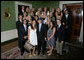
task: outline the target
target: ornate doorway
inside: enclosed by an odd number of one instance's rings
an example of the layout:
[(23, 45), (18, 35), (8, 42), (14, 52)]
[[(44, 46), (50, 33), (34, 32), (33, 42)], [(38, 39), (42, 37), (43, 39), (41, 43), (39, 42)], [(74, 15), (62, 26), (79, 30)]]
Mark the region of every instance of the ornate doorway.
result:
[(71, 32), (71, 38), (70, 42), (73, 43), (75, 43), (78, 38), (79, 40), (81, 28), (82, 23), (83, 11), (83, 5), (81, 4), (67, 4), (67, 8), (69, 9), (71, 13), (70, 14), (72, 15), (73, 21), (72, 19)]

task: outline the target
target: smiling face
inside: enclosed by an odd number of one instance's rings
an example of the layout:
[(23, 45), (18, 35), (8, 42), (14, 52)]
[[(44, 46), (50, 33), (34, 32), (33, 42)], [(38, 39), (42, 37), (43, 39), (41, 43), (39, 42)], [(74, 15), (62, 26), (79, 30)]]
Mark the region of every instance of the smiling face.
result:
[(65, 3), (63, 6), (64, 10), (66, 7)]
[(60, 8), (56, 8), (58, 9), (56, 11), (60, 12), (61, 11)]
[(59, 20), (57, 20), (57, 25), (61, 24), (61, 21)]
[(27, 6), (26, 11), (27, 12), (29, 12), (29, 8)]
[(23, 20), (22, 19), (22, 15), (19, 15), (19, 19)]
[(33, 25), (36, 25), (36, 21), (34, 20), (32, 21)]
[(54, 12), (54, 10), (56, 9), (52, 8), (52, 12)]
[(38, 11), (42, 11), (42, 8), (39, 8)]
[(68, 14), (68, 11), (66, 9), (65, 14)]
[(42, 24), (42, 20), (38, 20), (39, 25), (41, 22)]
[(35, 16), (35, 19), (38, 20), (38, 16)]
[(44, 11), (46, 12), (47, 11), (47, 7), (44, 7)]
[(24, 6), (22, 6), (23, 11), (24, 10)]
[(26, 19), (24, 19), (23, 24), (24, 24), (28, 23), (26, 21)]
[(35, 11), (34, 7), (33, 9), (32, 7), (32, 11)]
[(26, 14), (28, 13), (24, 12), (24, 16), (28, 15)]
[(34, 16), (34, 13), (32, 12), (29, 13), (31, 14), (29, 15)]

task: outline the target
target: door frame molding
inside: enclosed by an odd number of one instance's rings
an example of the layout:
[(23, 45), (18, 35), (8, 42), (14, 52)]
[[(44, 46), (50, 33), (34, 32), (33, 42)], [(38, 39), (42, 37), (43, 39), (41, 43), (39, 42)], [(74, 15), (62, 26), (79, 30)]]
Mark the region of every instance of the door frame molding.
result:
[(83, 1), (60, 1), (59, 4), (60, 9), (62, 10), (62, 5), (65, 4), (81, 4), (79, 3), (83, 4)]
[(16, 21), (18, 21), (18, 5), (22, 5), (29, 6), (29, 9), (32, 9), (32, 4), (20, 2), (19, 1), (15, 1), (15, 9), (16, 17)]

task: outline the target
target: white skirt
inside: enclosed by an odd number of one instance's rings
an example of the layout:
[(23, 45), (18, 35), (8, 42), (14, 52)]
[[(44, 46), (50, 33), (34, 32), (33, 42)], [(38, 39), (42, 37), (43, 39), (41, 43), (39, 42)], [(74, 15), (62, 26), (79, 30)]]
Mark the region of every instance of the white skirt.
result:
[(30, 44), (35, 45), (33, 46), (37, 45), (37, 39), (36, 28), (35, 30), (31, 29), (30, 30), (30, 34), (29, 38), (30, 40)]

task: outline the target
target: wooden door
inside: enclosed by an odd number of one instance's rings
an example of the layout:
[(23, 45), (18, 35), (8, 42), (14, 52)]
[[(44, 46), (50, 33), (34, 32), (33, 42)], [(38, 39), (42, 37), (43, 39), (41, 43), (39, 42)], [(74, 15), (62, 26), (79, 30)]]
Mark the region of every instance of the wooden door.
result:
[(70, 41), (71, 43), (75, 43), (77, 39), (78, 39), (80, 35), (80, 30), (81, 32), (80, 28), (81, 29), (82, 20), (83, 14), (83, 5), (77, 5), (73, 4), (71, 5), (67, 4), (67, 7), (70, 11), (70, 15), (72, 15), (72, 19), (71, 32), (71, 37)]

